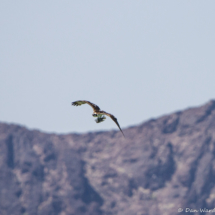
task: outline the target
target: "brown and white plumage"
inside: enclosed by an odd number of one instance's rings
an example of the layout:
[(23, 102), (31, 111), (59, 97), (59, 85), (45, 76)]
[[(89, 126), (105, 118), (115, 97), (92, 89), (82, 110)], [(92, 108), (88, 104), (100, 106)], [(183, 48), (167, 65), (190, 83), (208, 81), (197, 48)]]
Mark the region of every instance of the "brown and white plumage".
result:
[(116, 124), (122, 133), (125, 138), (124, 134), (121, 129), (116, 117), (113, 115), (104, 111), (100, 110), (100, 108), (96, 105), (88, 101), (84, 100), (79, 100), (71, 103), (73, 104), (71, 105), (78, 106), (79, 106), (83, 104), (87, 104), (91, 106), (92, 107), (94, 112), (93, 113), (92, 115), (95, 117), (97, 117), (96, 122), (99, 123), (105, 120), (107, 118), (105, 117), (104, 116), (104, 115), (109, 116)]
[(79, 106), (83, 104), (87, 104), (86, 103), (92, 107), (94, 112), (101, 110), (100, 109), (98, 106), (88, 101), (84, 100), (80, 100), (78, 101), (72, 102), (72, 105), (77, 106)]

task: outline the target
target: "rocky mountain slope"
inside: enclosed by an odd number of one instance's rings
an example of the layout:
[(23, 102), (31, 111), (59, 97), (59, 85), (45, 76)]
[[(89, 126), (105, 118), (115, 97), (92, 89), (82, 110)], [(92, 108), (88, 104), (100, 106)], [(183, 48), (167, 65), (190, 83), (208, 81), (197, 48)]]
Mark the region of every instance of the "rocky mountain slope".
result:
[[(199, 209), (213, 209), (215, 205), (215, 101), (211, 101), (203, 106), (186, 110), (150, 120), (142, 124), (128, 128), (123, 130), (126, 136), (125, 140), (119, 131), (97, 132), (82, 134), (76, 134), (60, 135), (43, 133), (36, 130), (29, 130), (24, 127), (12, 124), (0, 123), (0, 215), (117, 215), (159, 215), (188, 214), (186, 210), (197, 210), (191, 214), (204, 214)], [(178, 214), (179, 208), (184, 210)]]

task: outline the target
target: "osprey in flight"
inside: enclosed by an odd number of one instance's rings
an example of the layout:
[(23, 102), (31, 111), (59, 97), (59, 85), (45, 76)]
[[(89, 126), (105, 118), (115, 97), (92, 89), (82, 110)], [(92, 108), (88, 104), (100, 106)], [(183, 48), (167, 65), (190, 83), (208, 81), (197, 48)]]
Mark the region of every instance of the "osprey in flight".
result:
[(80, 100), (78, 101), (72, 102), (72, 105), (77, 106), (79, 106), (83, 104), (87, 104), (86, 103), (92, 107), (94, 112), (93, 112), (92, 116), (95, 117), (97, 117), (96, 122), (97, 123), (103, 122), (106, 118), (104, 115), (106, 115), (110, 117), (116, 124), (122, 133), (125, 138), (124, 134), (121, 129), (119, 124), (117, 120), (118, 119), (113, 116), (113, 115), (101, 110), (100, 109), (98, 106), (88, 101), (84, 100)]

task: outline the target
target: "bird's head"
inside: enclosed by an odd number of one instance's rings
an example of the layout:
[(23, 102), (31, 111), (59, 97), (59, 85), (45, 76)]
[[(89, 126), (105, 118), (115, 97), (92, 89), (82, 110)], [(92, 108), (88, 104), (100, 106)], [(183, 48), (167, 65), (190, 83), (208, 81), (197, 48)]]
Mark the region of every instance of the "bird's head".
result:
[(92, 114), (93, 117), (97, 117), (97, 114), (95, 113)]

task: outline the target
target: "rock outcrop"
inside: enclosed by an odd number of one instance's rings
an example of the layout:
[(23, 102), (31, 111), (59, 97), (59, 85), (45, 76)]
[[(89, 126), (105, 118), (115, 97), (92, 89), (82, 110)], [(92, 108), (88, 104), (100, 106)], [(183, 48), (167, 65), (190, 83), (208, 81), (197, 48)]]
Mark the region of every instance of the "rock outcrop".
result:
[(119, 131), (99, 132), (94, 132), (82, 134), (69, 134), (65, 135), (49, 134), (34, 130), (29, 130), (24, 127), (12, 124), (0, 123), (0, 215), (6, 215), (112, 215), (156, 215), (164, 214), (169, 215), (178, 214), (178, 208), (184, 209), (180, 214), (187, 214), (186, 210), (197, 210), (191, 214), (204, 214), (199, 209), (213, 209), (215, 205), (215, 101), (211, 101), (205, 105), (164, 116), (157, 119), (152, 119), (142, 124), (124, 129), (126, 140)]

